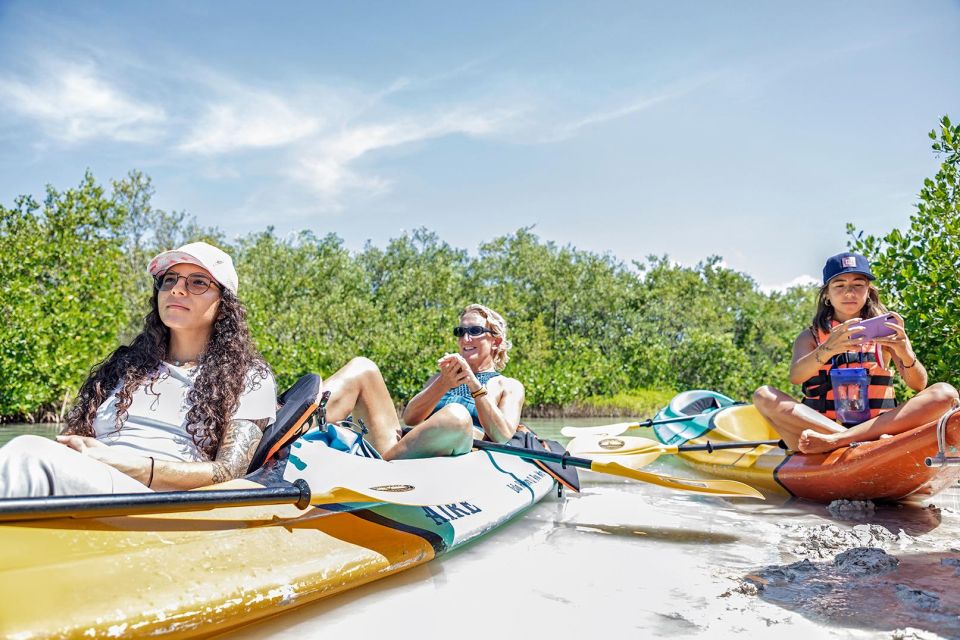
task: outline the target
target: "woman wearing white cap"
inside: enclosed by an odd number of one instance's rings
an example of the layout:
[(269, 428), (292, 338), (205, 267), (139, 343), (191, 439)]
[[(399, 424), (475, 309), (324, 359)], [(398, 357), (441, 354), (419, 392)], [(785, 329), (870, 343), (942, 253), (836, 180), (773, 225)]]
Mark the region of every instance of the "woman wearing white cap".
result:
[[(790, 448), (805, 453), (825, 452), (859, 441), (865, 441), (900, 433), (937, 419), (958, 400), (957, 390), (945, 382), (928, 386), (928, 375), (912, 347), (899, 315), (888, 312), (881, 303), (869, 262), (860, 254), (842, 253), (828, 259), (823, 270), (823, 285), (818, 295), (818, 304), (811, 326), (800, 334), (794, 342), (790, 382), (803, 385), (804, 398), (799, 402), (780, 390), (769, 386), (758, 388), (753, 398), (756, 407), (771, 423)], [(894, 366), (906, 384), (918, 394), (898, 407), (895, 400), (892, 377)], [(852, 389), (838, 394), (838, 386)]]
[(197, 242), (157, 255), (147, 267), (156, 284), (142, 331), (128, 346), (121, 346), (93, 370), (83, 386), (58, 443), (36, 436), (19, 436), (0, 450), (0, 495), (9, 497), (189, 489), (236, 478), (245, 472), (265, 427), (275, 421), (276, 393), (273, 375), (250, 341), (245, 312), (237, 297), (238, 279), (230, 255), (207, 243)]

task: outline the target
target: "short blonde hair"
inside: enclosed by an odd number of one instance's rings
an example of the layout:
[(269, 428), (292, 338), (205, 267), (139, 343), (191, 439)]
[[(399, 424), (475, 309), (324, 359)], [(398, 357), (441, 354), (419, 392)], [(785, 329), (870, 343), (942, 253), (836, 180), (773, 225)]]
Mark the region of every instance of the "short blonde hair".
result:
[(460, 312), (459, 317), (461, 320), (467, 313), (476, 313), (485, 319), (485, 324), (493, 333), (493, 335), (501, 338), (501, 342), (495, 347), (494, 358), (494, 369), (501, 372), (505, 367), (509, 359), (508, 352), (513, 346), (507, 336), (507, 325), (505, 320), (500, 314), (486, 306), (481, 304), (470, 304)]

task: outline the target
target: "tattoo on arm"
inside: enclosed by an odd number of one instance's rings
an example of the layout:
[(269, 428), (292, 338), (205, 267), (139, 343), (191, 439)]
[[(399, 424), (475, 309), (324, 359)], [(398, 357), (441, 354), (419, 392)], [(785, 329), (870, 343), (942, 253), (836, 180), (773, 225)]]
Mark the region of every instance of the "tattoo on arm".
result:
[(262, 425), (266, 426), (267, 420), (232, 420), (226, 429), (223, 441), (218, 450), (217, 455), (213, 463), (212, 482), (217, 483), (240, 477), (246, 470), (250, 463), (262, 436)]

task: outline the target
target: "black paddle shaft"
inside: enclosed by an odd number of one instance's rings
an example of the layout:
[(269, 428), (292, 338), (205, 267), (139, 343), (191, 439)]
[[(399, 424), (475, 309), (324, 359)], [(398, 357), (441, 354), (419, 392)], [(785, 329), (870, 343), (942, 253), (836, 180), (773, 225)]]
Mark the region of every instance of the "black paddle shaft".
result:
[(659, 425), (680, 422), (684, 422), (705, 414), (697, 414), (695, 415), (687, 415), (678, 417), (659, 419), (652, 418), (636, 423), (641, 427), (649, 427), (655, 425)]
[(27, 498), (0, 499), (0, 521), (16, 521), (74, 517), (84, 518), (195, 511), (224, 507), (281, 504), (293, 504), (302, 509), (310, 505), (310, 488), (302, 479), (283, 486), (248, 489), (161, 492)]
[[(520, 457), (530, 460), (538, 460), (557, 463), (564, 467), (573, 467), (591, 469), (592, 459), (574, 457), (567, 453), (559, 454), (546, 451), (541, 451), (478, 440), (473, 440), (473, 447), (478, 449), (497, 452)], [(680, 446), (678, 451), (692, 451), (703, 450), (711, 452), (714, 450), (744, 448), (752, 448), (763, 445), (771, 445), (786, 449), (786, 444), (782, 441), (768, 440), (770, 441), (761, 441), (713, 444), (709, 442), (703, 445), (696, 445)], [(612, 450), (610, 454), (617, 455)]]
[(705, 444), (699, 445), (678, 445), (678, 452), (697, 451), (706, 451), (711, 453), (715, 450), (753, 448), (764, 445), (775, 446), (785, 450), (789, 448), (783, 440), (766, 440), (764, 441), (727, 442), (723, 443), (712, 443), (708, 440)]
[(473, 440), (473, 448), (517, 456), (529, 460), (539, 460), (549, 462), (558, 463), (563, 467), (573, 467), (591, 469), (592, 461), (588, 459), (574, 457), (567, 453), (559, 454), (547, 451), (542, 451), (479, 440)]

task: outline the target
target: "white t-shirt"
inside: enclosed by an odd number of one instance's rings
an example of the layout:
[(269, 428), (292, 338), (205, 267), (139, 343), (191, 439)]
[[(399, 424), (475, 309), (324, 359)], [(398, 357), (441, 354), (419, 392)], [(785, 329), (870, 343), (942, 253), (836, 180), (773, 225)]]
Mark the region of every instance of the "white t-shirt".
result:
[[(93, 425), (96, 438), (103, 443), (121, 448), (138, 455), (173, 461), (204, 461), (204, 457), (187, 431), (186, 415), (191, 407), (186, 398), (201, 368), (189, 369), (163, 362), (160, 367), (160, 376), (155, 382), (139, 386), (133, 393), (126, 420), (118, 432), (116, 425), (116, 390), (98, 409)], [(239, 399), (239, 406), (231, 419), (259, 420), (266, 418), (272, 424), (276, 417), (276, 385), (272, 375), (262, 378), (252, 370), (248, 372), (246, 388)]]

